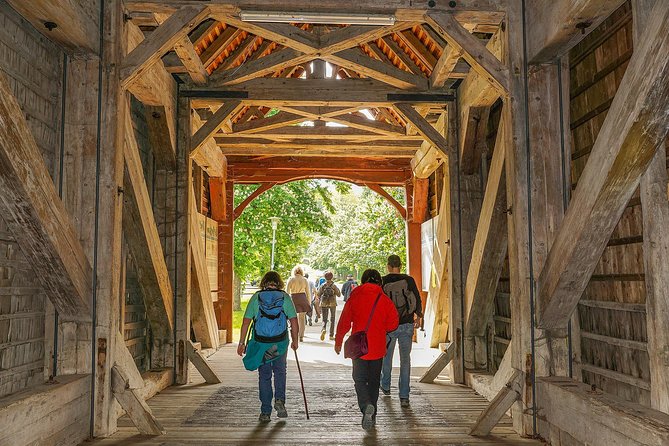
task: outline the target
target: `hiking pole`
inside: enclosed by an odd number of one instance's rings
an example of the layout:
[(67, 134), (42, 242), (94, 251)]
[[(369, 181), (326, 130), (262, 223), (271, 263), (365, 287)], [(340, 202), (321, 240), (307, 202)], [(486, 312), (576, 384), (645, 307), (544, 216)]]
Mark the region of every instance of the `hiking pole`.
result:
[(310, 419), (309, 414), (306, 396), (303, 379), (302, 375), (299, 361), (296, 350), (294, 350), (295, 358), (298, 370), (298, 373), (300, 378), (301, 388), (303, 396), (305, 408), (306, 416), (307, 420), (309, 420)]

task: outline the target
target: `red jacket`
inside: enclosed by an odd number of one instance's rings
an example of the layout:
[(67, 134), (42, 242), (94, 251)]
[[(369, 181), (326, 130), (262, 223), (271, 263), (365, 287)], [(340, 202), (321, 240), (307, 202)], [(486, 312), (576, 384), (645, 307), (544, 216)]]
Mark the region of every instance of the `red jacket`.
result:
[(381, 295), (372, 318), (370, 326), (367, 332), (368, 348), (368, 353), (360, 359), (373, 360), (384, 358), (386, 351), (386, 334), (398, 328), (398, 314), (394, 304), (383, 292), (380, 286), (371, 283), (367, 283), (355, 288), (352, 292), (343, 309), (337, 328), (335, 346), (341, 347), (345, 335), (352, 329), (353, 333), (364, 330), (367, 324), (373, 306), (377, 296)]

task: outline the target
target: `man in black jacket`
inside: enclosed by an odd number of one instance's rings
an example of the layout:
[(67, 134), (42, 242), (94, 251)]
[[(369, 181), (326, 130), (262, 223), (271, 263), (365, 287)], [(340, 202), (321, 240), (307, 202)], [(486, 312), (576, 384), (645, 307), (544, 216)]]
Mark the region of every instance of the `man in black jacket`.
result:
[(342, 285), (342, 289), (341, 291), (343, 296), (343, 300), (346, 302), (350, 296), (351, 292), (358, 286), (357, 282), (353, 279), (353, 275), (349, 274), (347, 277), (347, 281)]
[(389, 274), (383, 277), (383, 290), (391, 298), (397, 309), (399, 316), (399, 326), (395, 331), (388, 333), (389, 342), (387, 352), (383, 362), (381, 380), (381, 390), (386, 395), (390, 395), (390, 390), (393, 356), (396, 344), (399, 344), (400, 360), (399, 393), (401, 407), (409, 407), (409, 399), (410, 387), (409, 383), (411, 366), (410, 359), (414, 329), (420, 326), (420, 320), (423, 316), (421, 298), (415, 281), (410, 275), (400, 273), (402, 264), (399, 255), (390, 255), (387, 261), (387, 269)]

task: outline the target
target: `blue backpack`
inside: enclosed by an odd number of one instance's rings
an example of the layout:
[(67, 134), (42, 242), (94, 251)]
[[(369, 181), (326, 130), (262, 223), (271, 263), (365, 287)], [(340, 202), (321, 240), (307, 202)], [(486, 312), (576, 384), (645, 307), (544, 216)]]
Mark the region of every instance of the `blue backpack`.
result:
[(287, 339), (288, 330), (287, 329), (287, 318), (283, 308), (285, 293), (279, 290), (267, 290), (258, 292), (258, 304), (259, 302), (258, 312), (254, 319), (254, 326), (253, 331), (255, 340), (266, 343), (279, 342)]

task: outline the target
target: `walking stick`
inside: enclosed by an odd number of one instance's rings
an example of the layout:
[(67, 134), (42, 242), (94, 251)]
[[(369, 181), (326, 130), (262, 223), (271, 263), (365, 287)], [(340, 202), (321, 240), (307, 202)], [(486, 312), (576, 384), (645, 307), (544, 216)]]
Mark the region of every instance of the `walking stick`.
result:
[(310, 419), (309, 414), (306, 396), (303, 379), (302, 375), (299, 361), (296, 350), (294, 350), (295, 358), (298, 370), (299, 377), (300, 377), (301, 388), (303, 396), (305, 408), (306, 416), (307, 420), (309, 420)]

